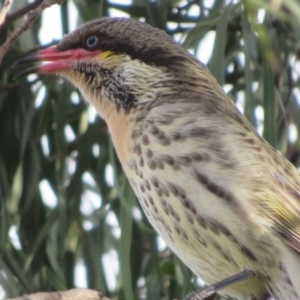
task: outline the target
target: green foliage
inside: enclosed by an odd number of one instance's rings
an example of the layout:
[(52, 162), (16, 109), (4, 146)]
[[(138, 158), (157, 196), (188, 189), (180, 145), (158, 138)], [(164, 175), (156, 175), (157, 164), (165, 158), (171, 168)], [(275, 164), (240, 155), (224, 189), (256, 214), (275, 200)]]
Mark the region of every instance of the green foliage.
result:
[[(25, 293), (69, 289), (75, 286), (74, 274), (75, 266), (81, 261), (86, 267), (88, 287), (102, 291), (105, 295), (122, 299), (181, 299), (190, 291), (198, 287), (195, 276), (168, 250), (158, 247), (157, 236), (146, 219), (122, 171), (109, 138), (106, 126), (100, 118), (90, 121), (87, 107), (80, 94), (68, 83), (56, 77), (26, 77), (13, 82), (13, 77), (17, 71), (11, 69), (12, 64), (25, 52), (37, 46), (39, 40), (38, 35), (41, 24), (40, 18), (29, 31), (21, 37), (13, 49), (7, 53), (0, 68), (0, 284), (8, 297), (15, 296)], [(143, 18), (152, 25), (167, 31), (192, 52), (205, 51), (206, 44), (201, 43), (209, 31), (215, 33), (215, 41), (208, 67), (233, 100), (244, 107), (244, 113), (256, 128), (263, 129), (263, 136), (287, 156), (299, 168), (300, 134), (293, 142), (288, 137), (292, 125), (300, 130), (299, 83), (299, 57), (300, 7), (297, 1), (285, 0), (281, 2), (252, 0), (238, 1), (151, 1), (133, 0), (131, 5), (111, 3), (105, 0), (72, 0), (79, 14), (79, 23), (109, 14), (112, 8), (128, 14), (134, 18)], [(24, 14), (18, 10), (30, 4), (24, 0), (16, 0), (6, 24), (0, 31), (0, 45), (4, 42), (8, 34), (19, 25)], [(119, 259), (119, 268), (116, 272), (117, 287), (110, 291), (105, 271), (104, 257), (108, 253), (114, 255)], [(53, 207), (46, 205), (43, 199), (51, 196), (40, 188), (41, 181), (49, 184), (58, 200), (57, 205)], [(70, 5), (65, 3), (60, 7), (63, 33), (69, 32)], [(95, 202), (89, 201), (91, 193), (101, 195), (101, 206), (92, 207)], [(113, 186), (106, 178), (109, 166), (113, 166)], [(74, 139), (67, 138), (65, 130), (73, 131)], [(258, 109), (264, 110), (264, 119), (259, 118)], [(21, 249), (15, 246), (16, 240), (21, 242)], [(18, 235), (12, 239), (13, 229)], [(41, 101), (42, 105), (36, 106), (37, 100)], [(257, 18), (265, 12), (265, 18)], [(116, 220), (116, 225), (112, 221), (112, 215)], [(112, 264), (108, 269), (115, 270)], [(118, 232), (120, 225), (121, 237)]]

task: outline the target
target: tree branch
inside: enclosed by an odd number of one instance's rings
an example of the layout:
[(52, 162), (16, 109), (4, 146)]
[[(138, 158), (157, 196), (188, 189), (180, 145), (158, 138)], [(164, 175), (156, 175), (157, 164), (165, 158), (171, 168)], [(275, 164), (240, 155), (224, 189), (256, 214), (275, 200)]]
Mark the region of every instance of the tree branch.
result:
[(7, 15), (5, 21), (5, 23), (6, 25), (11, 23), (28, 13), (30, 11), (34, 9), (40, 5), (43, 1), (44, 0), (37, 0), (34, 2), (30, 3), (22, 8), (12, 13)]
[(5, 42), (0, 48), (0, 65), (4, 56), (17, 38), (25, 31), (30, 28), (33, 23), (35, 20), (41, 13), (44, 9), (49, 7), (55, 4), (59, 5), (65, 1), (66, 0), (44, 0), (39, 6), (27, 14), (27, 17), (23, 24), (10, 33)]
[(26, 295), (17, 298), (7, 299), (5, 300), (83, 300), (81, 299), (90, 300), (111, 300), (103, 295), (103, 294), (97, 291), (88, 289), (73, 289), (66, 291), (60, 292), (38, 293)]
[(13, 0), (6, 0), (2, 9), (0, 13), (0, 28), (1, 26), (1, 25), (5, 22), (7, 14), (11, 5), (12, 5)]

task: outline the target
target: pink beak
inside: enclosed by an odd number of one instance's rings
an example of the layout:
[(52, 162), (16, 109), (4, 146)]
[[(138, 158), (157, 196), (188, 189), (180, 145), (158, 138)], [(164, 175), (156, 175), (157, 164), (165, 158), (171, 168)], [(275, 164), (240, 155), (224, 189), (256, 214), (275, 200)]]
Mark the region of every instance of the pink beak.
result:
[(101, 54), (101, 50), (89, 51), (82, 48), (72, 49), (63, 51), (59, 51), (56, 47), (50, 47), (30, 54), (23, 57), (16, 62), (14, 66), (26, 63), (35, 62), (47, 62), (39, 66), (33, 67), (26, 70), (18, 75), (18, 77), (26, 75), (33, 73), (53, 73), (58, 72), (61, 70), (68, 69), (70, 66), (70, 62), (78, 60), (85, 58), (97, 56), (97, 55)]

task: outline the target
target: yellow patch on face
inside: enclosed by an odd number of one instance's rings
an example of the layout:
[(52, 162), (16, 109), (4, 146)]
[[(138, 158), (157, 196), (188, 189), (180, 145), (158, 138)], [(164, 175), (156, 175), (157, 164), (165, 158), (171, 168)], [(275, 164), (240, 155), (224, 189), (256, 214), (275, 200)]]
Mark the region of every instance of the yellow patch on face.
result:
[(105, 59), (110, 56), (114, 55), (114, 52), (113, 52), (109, 50), (105, 51), (98, 55), (98, 58), (103, 60), (104, 59)]

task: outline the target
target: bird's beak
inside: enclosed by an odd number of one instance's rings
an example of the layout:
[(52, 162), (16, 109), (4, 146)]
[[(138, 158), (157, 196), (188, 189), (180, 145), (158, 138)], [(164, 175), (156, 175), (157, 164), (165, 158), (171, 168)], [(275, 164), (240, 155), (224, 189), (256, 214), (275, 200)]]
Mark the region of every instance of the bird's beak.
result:
[(94, 57), (102, 53), (98, 50), (92, 51), (88, 51), (84, 49), (80, 48), (67, 50), (63, 51), (59, 51), (56, 47), (51, 47), (32, 53), (21, 58), (15, 63), (13, 67), (22, 64), (36, 62), (40, 62), (45, 63), (38, 66), (32, 67), (18, 74), (17, 78), (18, 77), (34, 73), (54, 73), (62, 71), (70, 68), (71, 62), (85, 58)]

